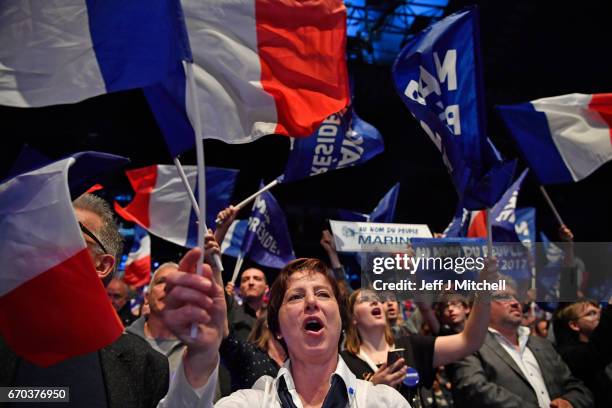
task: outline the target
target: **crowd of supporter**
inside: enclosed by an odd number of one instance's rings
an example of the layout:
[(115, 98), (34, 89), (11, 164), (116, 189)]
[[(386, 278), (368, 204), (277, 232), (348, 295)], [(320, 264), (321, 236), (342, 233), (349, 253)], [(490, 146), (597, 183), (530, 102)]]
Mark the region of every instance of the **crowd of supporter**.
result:
[[(100, 248), (111, 247), (117, 239), (110, 209), (99, 198), (89, 195), (75, 202), (77, 218), (95, 238), (85, 238), (109, 297), (126, 328), (119, 340), (97, 353), (74, 358), (48, 368), (40, 368), (16, 356), (0, 338), (0, 386), (71, 386), (73, 406), (170, 407), (244, 407), (266, 406), (289, 407), (520, 407), (612, 407), (612, 306), (585, 299), (558, 305), (554, 311), (530, 298), (521, 298), (512, 282), (503, 291), (480, 294), (472, 298), (453, 292), (445, 292), (434, 302), (398, 300), (394, 293), (382, 293), (366, 288), (351, 289), (329, 232), (323, 230), (321, 244), (330, 259), (297, 259), (282, 269), (271, 283), (261, 269), (248, 267), (238, 277), (237, 283), (223, 282), (220, 271), (209, 265), (202, 276), (193, 275), (200, 251), (195, 248), (175, 263), (164, 263), (154, 272), (142, 306), (135, 316), (129, 306), (129, 288), (114, 274), (116, 254), (103, 254)], [(220, 212), (217, 231), (206, 234), (206, 262), (221, 251), (218, 243), (237, 214), (232, 208)], [(479, 279), (493, 279), (498, 273), (495, 259), (488, 259)], [(571, 231), (563, 227), (560, 233), (567, 244), (564, 256), (571, 258)], [(195, 336), (190, 328), (198, 327)]]

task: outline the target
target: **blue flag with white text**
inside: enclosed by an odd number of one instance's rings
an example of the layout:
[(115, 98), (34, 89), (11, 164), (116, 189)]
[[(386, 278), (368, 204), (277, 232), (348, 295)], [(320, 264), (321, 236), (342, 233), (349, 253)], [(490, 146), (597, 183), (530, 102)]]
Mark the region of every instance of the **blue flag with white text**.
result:
[(383, 151), (384, 145), (382, 137), (376, 128), (359, 118), (352, 108), (348, 108), (339, 113), (334, 114), (325, 119), (319, 127), (310, 137), (293, 139), (292, 146), (284, 173), (284, 182), (289, 182), (328, 172), (332, 170), (344, 168), (364, 163)]
[(464, 207), (471, 211), (494, 206), (510, 183), (516, 162), (505, 163), (486, 135), (484, 100), (481, 73), (478, 16), (476, 9), (472, 8), (447, 17), (422, 31), (401, 51), (393, 66), (394, 84), (402, 100), (440, 151), (445, 165)]
[(284, 214), (273, 195), (268, 191), (261, 194), (256, 198), (248, 223), (241, 249), (242, 255), (260, 265), (280, 269), (295, 258), (289, 231)]
[(515, 211), (516, 218), (514, 226), (517, 236), (524, 246), (529, 249), (533, 259), (535, 260), (536, 236), (536, 212), (534, 207), (527, 207), (525, 208), (517, 208)]

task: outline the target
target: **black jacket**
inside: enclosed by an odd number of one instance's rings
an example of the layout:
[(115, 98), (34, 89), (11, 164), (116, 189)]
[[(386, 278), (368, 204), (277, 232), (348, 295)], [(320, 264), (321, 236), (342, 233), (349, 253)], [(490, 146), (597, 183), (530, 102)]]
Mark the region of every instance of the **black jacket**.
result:
[[(108, 406), (110, 408), (154, 408), (167, 392), (169, 383), (169, 371), (167, 358), (151, 348), (147, 342), (132, 334), (124, 333), (112, 344), (98, 351), (103, 374)], [(20, 359), (0, 337), (0, 386), (10, 386), (14, 381)]]

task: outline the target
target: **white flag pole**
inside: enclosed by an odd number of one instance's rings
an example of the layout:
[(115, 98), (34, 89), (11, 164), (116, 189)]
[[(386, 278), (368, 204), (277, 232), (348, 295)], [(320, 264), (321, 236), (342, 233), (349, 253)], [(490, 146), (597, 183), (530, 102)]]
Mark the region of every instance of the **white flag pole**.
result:
[[(202, 136), (202, 127), (196, 92), (196, 85), (193, 70), (193, 62), (183, 62), (187, 80), (188, 103), (187, 108), (187, 112), (190, 120), (194, 127), (197, 164), (198, 196), (199, 209), (198, 214), (198, 233), (197, 242), (198, 246), (202, 251), (197, 264), (196, 274), (202, 275), (202, 265), (204, 261), (204, 238), (207, 230), (206, 223), (206, 204), (205, 197), (206, 189), (204, 152)], [(191, 328), (191, 338), (197, 337), (198, 326), (194, 323)], [(222, 269), (221, 261), (219, 256), (215, 254), (214, 259), (215, 267)]]
[[(174, 162), (182, 182), (186, 190), (191, 202), (194, 211), (196, 215), (199, 223), (200, 217), (200, 210), (192, 189), (188, 181), (181, 163), (178, 158), (178, 157), (174, 157)], [(220, 257), (216, 253), (213, 257), (213, 261), (215, 264), (215, 268), (223, 273), (223, 268)], [(204, 223), (205, 226), (205, 220)]]
[(242, 266), (244, 260), (244, 256), (242, 252), (240, 252), (239, 256), (236, 262), (234, 270), (231, 278), (231, 282), (235, 285), (235, 282), (238, 276), (240, 270)]
[[(256, 192), (239, 203), (235, 206), (233, 207), (238, 211), (244, 207), (259, 196), (261, 194), (269, 190), (275, 186), (280, 183), (280, 182), (279, 178), (276, 178), (276, 179), (266, 185)], [(221, 220), (218, 218), (214, 221), (218, 224)]]
[(199, 207), (193, 192), (185, 174), (184, 170), (177, 156), (174, 159), (175, 168), (176, 167), (182, 182), (186, 190), (192, 205), (192, 207), (199, 221), (200, 216)]

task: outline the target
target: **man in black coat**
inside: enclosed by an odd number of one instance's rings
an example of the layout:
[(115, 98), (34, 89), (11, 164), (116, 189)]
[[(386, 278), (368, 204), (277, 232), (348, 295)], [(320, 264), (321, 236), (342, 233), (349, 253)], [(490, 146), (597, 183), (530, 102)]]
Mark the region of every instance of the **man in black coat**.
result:
[[(168, 363), (165, 357), (151, 348), (147, 342), (130, 333), (122, 335), (113, 343), (96, 352), (71, 358), (46, 368), (42, 368), (20, 358), (0, 339), (0, 386), (60, 387), (69, 386), (70, 405), (75, 407), (146, 408), (155, 408), (168, 389), (169, 377)], [(122, 249), (122, 238), (113, 219), (113, 214), (106, 202), (98, 197), (86, 193), (73, 202), (77, 218), (81, 224), (87, 246), (97, 272), (105, 286), (110, 282), (116, 269), (116, 260)]]

